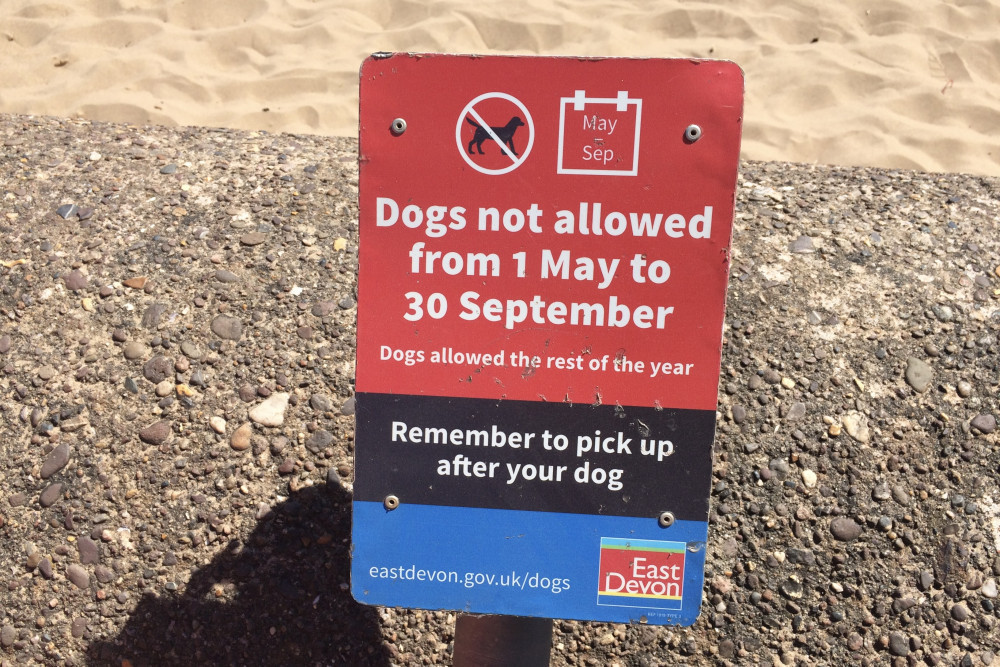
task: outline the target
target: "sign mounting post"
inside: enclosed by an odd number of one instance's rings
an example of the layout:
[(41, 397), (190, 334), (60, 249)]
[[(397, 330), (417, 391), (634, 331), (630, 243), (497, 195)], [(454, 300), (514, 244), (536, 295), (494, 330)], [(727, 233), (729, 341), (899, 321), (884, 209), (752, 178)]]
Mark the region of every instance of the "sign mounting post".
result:
[(722, 331), (742, 119), (743, 77), (736, 64), (699, 60), (530, 58), (398, 54), (370, 58), (361, 69), (360, 184), (360, 254), (352, 592), (363, 603), (514, 616), (689, 625), (698, 614), (702, 595)]

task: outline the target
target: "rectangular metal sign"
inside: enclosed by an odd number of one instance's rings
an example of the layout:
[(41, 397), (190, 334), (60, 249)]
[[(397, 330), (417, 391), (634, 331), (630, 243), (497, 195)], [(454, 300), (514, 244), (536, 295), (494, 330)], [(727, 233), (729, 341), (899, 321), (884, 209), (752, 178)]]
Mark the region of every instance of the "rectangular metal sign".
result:
[(374, 56), (362, 66), (360, 98), (360, 254), (352, 588), (356, 600), (371, 604), (600, 621), (692, 624), (698, 613), (702, 592), (722, 330), (742, 118), (743, 72), (733, 63), (698, 60), (483, 57), (399, 54)]

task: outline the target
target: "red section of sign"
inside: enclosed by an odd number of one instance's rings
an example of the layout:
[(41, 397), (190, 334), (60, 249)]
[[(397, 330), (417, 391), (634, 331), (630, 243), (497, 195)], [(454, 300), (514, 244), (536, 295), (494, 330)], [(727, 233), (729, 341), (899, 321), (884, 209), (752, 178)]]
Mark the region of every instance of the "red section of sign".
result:
[[(741, 123), (742, 73), (733, 63), (707, 61), (428, 56), (398, 55), (367, 60), (362, 70), (360, 219), (361, 231), (357, 390), (365, 392), (715, 409)], [(532, 120), (508, 126), (520, 107), (498, 93), (520, 102)], [(695, 123), (703, 130), (698, 142), (684, 142), (685, 129)], [(406, 120), (406, 131), (397, 135), (390, 129), (395, 118)], [(492, 132), (469, 122), (472, 108)]]
[(683, 550), (676, 552), (656, 550), (617, 548), (602, 548), (600, 558), (599, 594), (607, 594), (625, 597), (679, 599), (683, 596), (685, 557)]

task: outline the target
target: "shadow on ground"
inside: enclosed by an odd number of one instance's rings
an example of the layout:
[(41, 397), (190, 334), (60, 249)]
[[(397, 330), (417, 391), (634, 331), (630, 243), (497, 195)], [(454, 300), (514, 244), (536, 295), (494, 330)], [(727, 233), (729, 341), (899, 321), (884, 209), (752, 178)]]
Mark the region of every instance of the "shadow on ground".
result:
[(145, 595), (118, 636), (109, 641), (94, 641), (88, 649), (88, 660), (95, 665), (307, 665), (387, 666), (389, 662), (375, 609), (358, 604), (341, 584), (349, 581), (350, 501), (340, 486), (308, 487), (272, 509), (244, 544), (234, 542), (219, 556), (192, 575), (182, 594)]

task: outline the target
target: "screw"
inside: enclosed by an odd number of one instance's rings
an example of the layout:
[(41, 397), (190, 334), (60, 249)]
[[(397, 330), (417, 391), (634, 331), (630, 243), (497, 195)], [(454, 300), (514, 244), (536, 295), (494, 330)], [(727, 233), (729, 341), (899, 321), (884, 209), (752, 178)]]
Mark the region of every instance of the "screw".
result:
[(404, 118), (397, 118), (392, 121), (391, 128), (392, 133), (397, 136), (401, 135), (405, 132), (407, 128), (407, 124)]
[(664, 511), (659, 514), (658, 519), (658, 524), (663, 528), (667, 528), (674, 524), (675, 519), (674, 515), (668, 511)]
[(383, 502), (384, 507), (388, 511), (392, 511), (399, 507), (400, 503), (399, 498), (394, 495), (387, 495)]
[(699, 140), (702, 135), (702, 131), (699, 125), (693, 124), (685, 128), (684, 139), (687, 143), (693, 143)]

